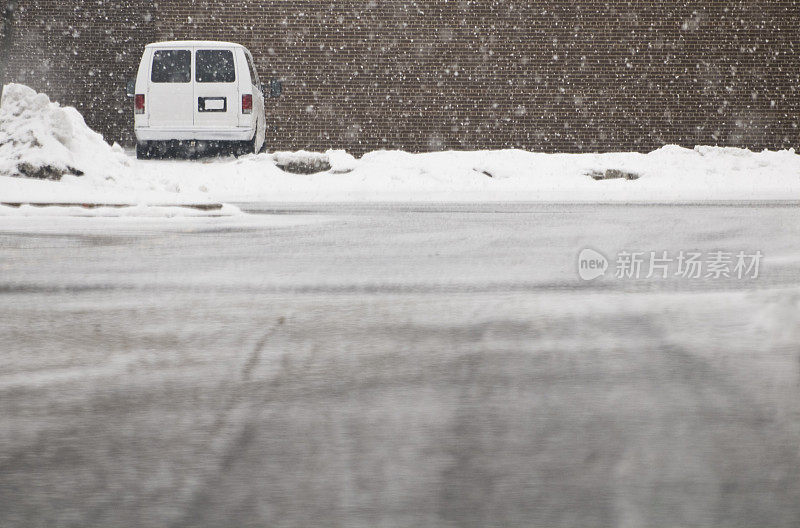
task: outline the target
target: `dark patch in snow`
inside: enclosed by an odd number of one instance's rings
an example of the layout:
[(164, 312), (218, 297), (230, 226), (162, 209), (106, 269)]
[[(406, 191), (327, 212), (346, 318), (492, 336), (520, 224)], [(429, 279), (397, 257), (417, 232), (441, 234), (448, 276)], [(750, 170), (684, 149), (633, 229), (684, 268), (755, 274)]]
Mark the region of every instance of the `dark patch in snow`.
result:
[(311, 174), (329, 171), (331, 166), (328, 160), (324, 158), (296, 158), (298, 159), (277, 160), (276, 164), (279, 168), (286, 172), (297, 174)]
[(604, 171), (594, 170), (588, 173), (588, 175), (597, 181), (602, 180), (617, 179), (636, 180), (640, 178), (640, 175), (635, 173), (623, 171), (618, 169), (608, 169)]
[(49, 165), (35, 166), (29, 163), (21, 163), (17, 165), (17, 169), (22, 176), (30, 178), (38, 179), (59, 181), (65, 174), (80, 176), (84, 175), (83, 171), (67, 166), (66, 168), (62, 168)]

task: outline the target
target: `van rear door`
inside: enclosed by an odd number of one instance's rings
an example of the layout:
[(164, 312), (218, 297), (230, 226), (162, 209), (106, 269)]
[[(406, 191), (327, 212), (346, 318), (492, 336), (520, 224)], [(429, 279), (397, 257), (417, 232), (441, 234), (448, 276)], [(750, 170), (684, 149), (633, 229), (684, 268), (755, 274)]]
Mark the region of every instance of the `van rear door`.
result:
[(149, 123), (151, 127), (173, 128), (191, 128), (194, 123), (192, 69), (193, 52), (191, 48), (163, 49), (153, 49), (150, 73), (150, 79), (147, 97), (147, 105), (149, 117)]
[(194, 123), (197, 128), (224, 128), (237, 127), (241, 104), (237, 79), (236, 57), (232, 49), (195, 48), (194, 107)]

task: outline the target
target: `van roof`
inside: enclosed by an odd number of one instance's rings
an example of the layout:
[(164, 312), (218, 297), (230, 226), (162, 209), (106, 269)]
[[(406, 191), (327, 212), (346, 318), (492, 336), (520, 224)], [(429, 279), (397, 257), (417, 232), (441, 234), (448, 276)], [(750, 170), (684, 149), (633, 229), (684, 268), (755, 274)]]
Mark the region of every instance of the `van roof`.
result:
[(148, 48), (171, 47), (183, 47), (206, 46), (212, 47), (217, 46), (233, 47), (240, 48), (244, 46), (232, 42), (213, 41), (187, 40), (183, 40), (181, 41), (170, 41), (151, 43), (146, 46)]

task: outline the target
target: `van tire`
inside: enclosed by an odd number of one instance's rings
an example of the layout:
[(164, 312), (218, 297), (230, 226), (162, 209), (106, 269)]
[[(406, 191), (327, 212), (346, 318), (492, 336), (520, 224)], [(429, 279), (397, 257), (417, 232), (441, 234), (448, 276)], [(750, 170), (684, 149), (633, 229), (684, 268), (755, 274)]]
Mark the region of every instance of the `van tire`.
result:
[(137, 142), (136, 147), (136, 155), (137, 159), (152, 159), (152, 145), (148, 142)]
[(235, 156), (241, 156), (251, 154), (257, 154), (255, 142), (256, 142), (257, 132), (251, 140), (238, 142), (238, 143), (235, 147)]

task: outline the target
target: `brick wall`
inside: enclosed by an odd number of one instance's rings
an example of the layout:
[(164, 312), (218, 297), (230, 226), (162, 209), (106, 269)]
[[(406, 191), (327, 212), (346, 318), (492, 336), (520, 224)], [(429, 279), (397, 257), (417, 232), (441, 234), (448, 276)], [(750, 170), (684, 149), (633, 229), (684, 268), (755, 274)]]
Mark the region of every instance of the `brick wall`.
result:
[(414, 151), (514, 147), (546, 151), (650, 150), (666, 143), (731, 145), (754, 148), (798, 147), (800, 138), (800, 0), (743, 1), (431, 0), (350, 0), (180, 1), (39, 0), (23, 3), (8, 79), (48, 92), (55, 100), (80, 108), (89, 123), (109, 140), (132, 143), (130, 102), (124, 96), (124, 81), (135, 74), (143, 45), (154, 40), (213, 39), (241, 42), (254, 53), (261, 76), (284, 79), (284, 98), (268, 102), (271, 148), (293, 149), (345, 148), (355, 153), (382, 148), (400, 148)]

